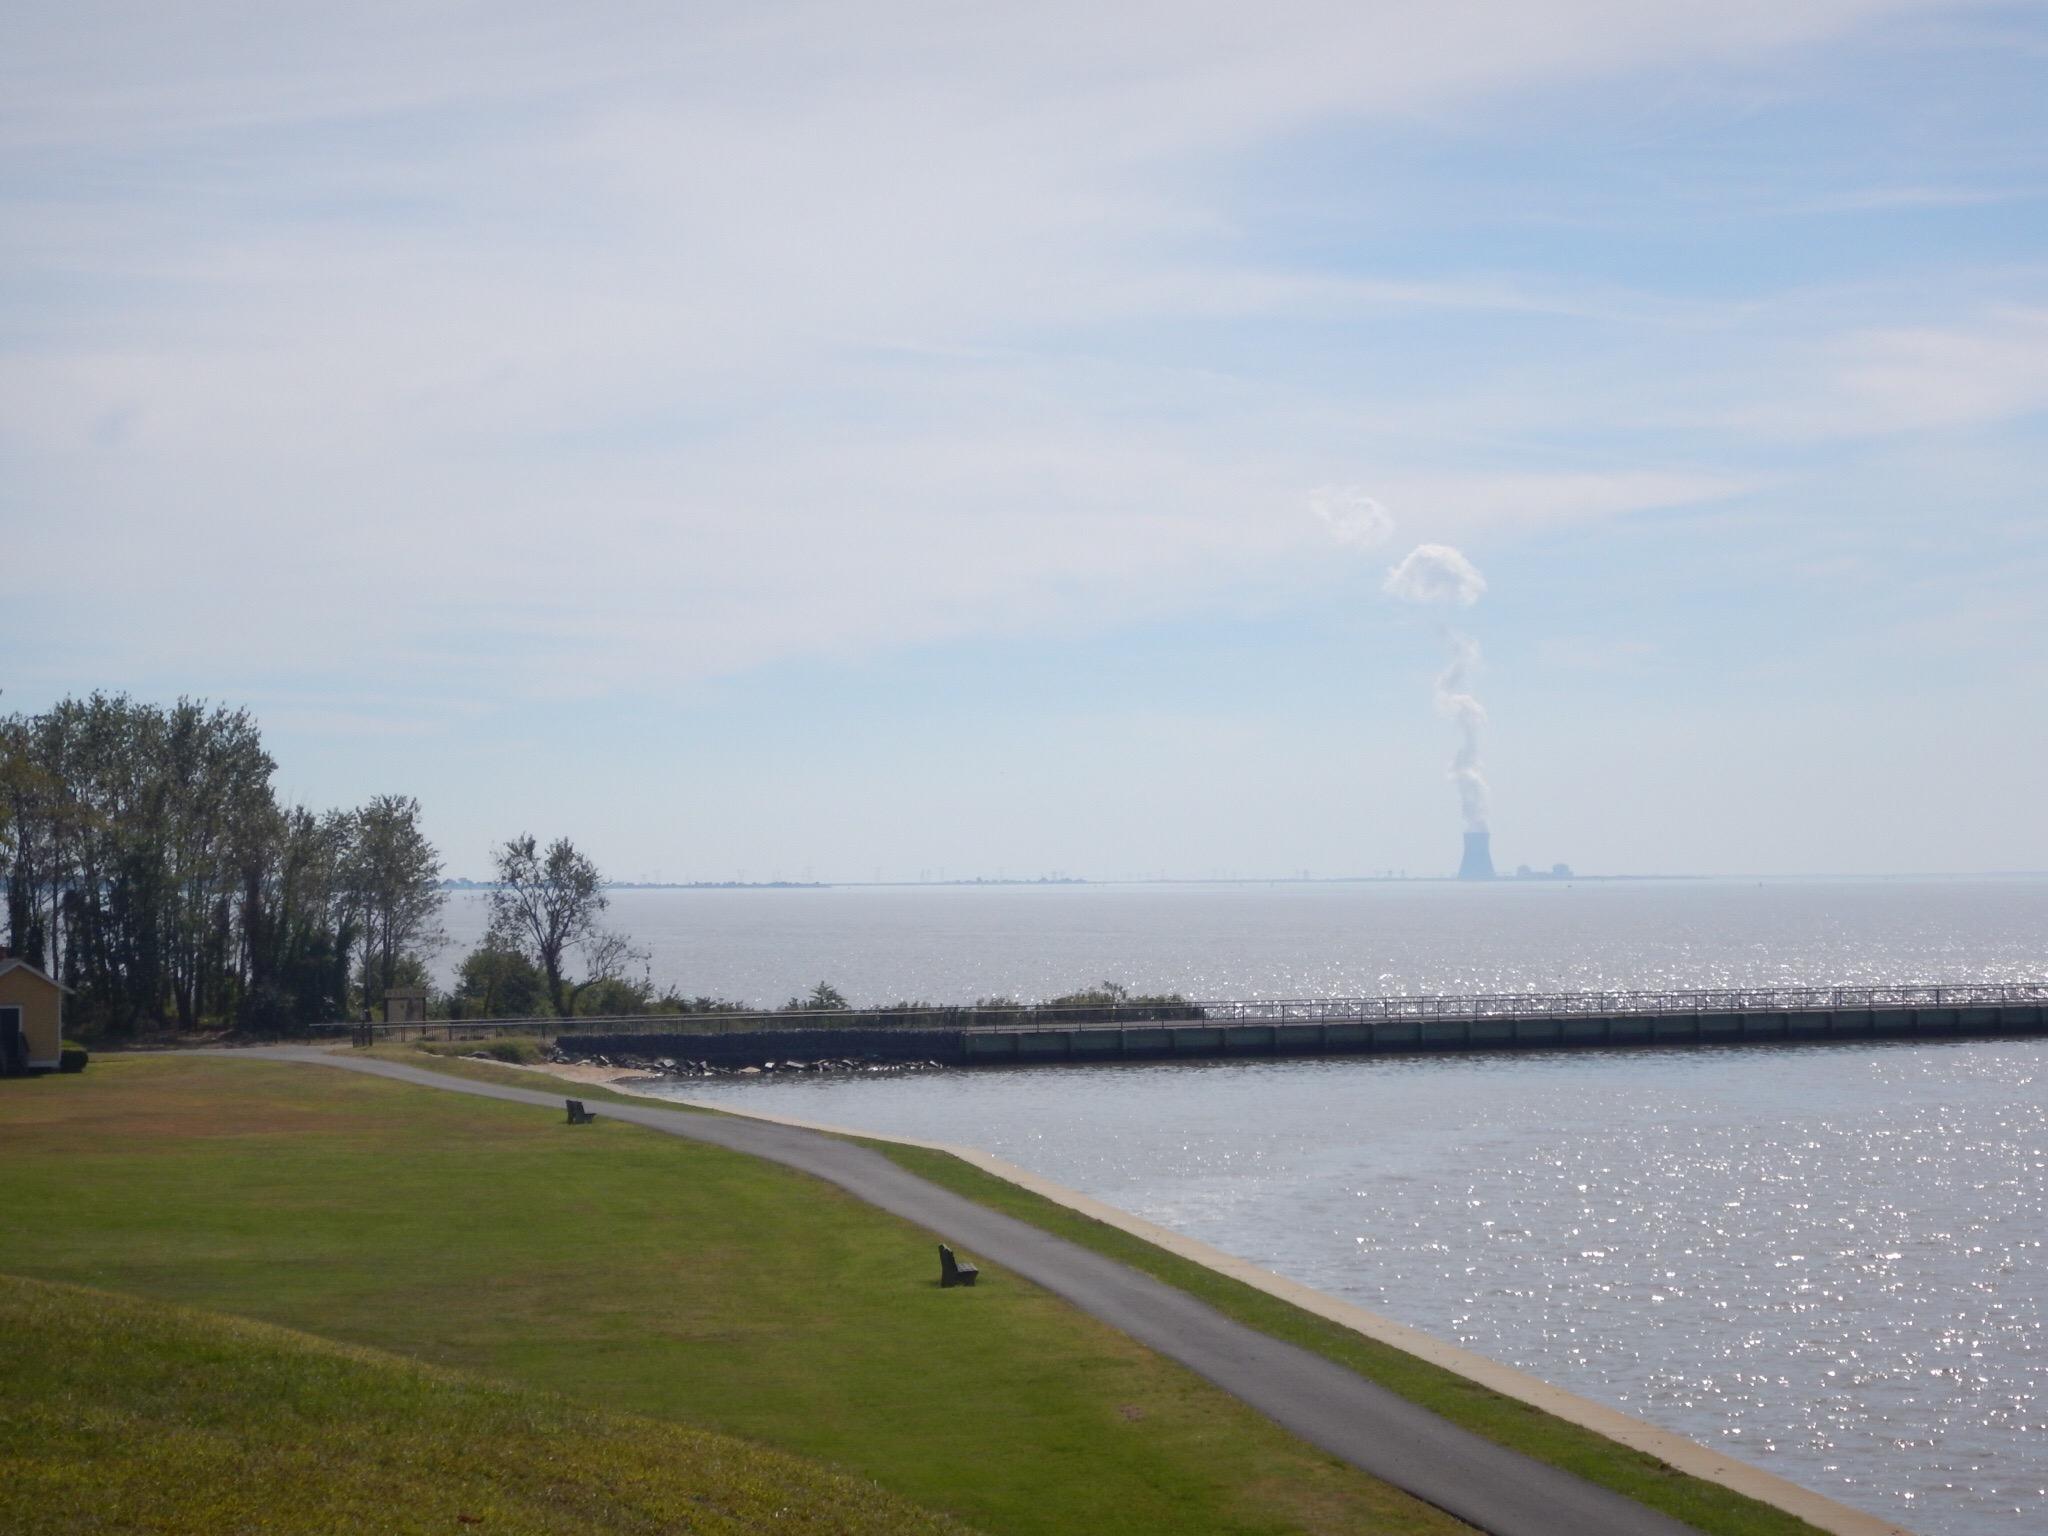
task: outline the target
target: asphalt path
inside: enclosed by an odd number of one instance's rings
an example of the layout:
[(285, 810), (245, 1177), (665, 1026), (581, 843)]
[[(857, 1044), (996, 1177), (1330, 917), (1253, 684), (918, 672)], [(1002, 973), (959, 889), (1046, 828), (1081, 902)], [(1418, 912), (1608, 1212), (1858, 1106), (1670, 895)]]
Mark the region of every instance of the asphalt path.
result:
[[(1495, 1536), (1684, 1536), (1693, 1528), (1604, 1488), (1486, 1440), (1322, 1357), (1238, 1323), (1167, 1284), (913, 1175), (870, 1148), (824, 1134), (740, 1117), (603, 1102), (596, 1113), (650, 1129), (758, 1156), (813, 1175), (945, 1239), (989, 1273), (992, 1266), (1023, 1277), (1197, 1373), (1309, 1443)], [(221, 1053), (302, 1062), (362, 1072), (416, 1085), (561, 1110), (565, 1094), (496, 1086), (406, 1065), (281, 1046)]]

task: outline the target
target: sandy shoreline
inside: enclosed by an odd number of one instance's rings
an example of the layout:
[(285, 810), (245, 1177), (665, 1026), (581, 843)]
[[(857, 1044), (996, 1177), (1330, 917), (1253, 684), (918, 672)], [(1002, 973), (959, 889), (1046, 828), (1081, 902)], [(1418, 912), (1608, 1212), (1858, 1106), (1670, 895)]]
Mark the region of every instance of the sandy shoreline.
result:
[[(455, 1059), (488, 1061), (492, 1064), (543, 1073), (573, 1082), (611, 1087), (618, 1091), (634, 1091), (623, 1086), (630, 1081), (651, 1081), (646, 1071), (631, 1068), (603, 1067), (579, 1063), (511, 1063), (484, 1056), (454, 1058)], [(659, 1096), (645, 1094), (635, 1096), (654, 1098)]]

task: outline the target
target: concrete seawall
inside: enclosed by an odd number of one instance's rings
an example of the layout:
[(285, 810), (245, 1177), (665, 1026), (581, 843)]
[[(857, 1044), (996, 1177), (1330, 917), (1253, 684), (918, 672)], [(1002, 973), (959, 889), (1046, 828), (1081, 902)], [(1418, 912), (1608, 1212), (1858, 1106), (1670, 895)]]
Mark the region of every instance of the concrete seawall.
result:
[(963, 1066), (1223, 1058), (1849, 1041), (2018, 1037), (2048, 1035), (2048, 1003), (2030, 1002), (1978, 1006), (1817, 1009), (1445, 1017), (1257, 1023), (1186, 1021), (1109, 1026), (1061, 1025), (990, 1029), (834, 1028), (707, 1033), (641, 1031), (567, 1036), (563, 1042), (586, 1055), (698, 1061), (724, 1066), (853, 1057), (885, 1061), (926, 1061)]

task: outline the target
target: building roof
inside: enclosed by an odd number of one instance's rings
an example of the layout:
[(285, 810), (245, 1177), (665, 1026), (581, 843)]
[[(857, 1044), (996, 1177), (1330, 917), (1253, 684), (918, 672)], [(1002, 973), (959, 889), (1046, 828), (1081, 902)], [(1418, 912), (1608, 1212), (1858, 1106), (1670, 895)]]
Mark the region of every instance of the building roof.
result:
[(72, 994), (73, 990), (49, 976), (39, 968), (27, 961), (18, 958), (0, 959), (0, 977), (18, 969), (22, 970), (67, 994)]

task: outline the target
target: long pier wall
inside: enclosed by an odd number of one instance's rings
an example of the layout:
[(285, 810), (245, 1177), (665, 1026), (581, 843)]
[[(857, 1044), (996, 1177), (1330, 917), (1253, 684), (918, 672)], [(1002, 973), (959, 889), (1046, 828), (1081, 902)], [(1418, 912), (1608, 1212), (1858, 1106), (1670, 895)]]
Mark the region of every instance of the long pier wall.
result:
[(971, 1031), (963, 1034), (963, 1060), (969, 1064), (1211, 1057), (1593, 1048), (2048, 1034), (2048, 1005), (2035, 1003), (1985, 1007), (1759, 1011), (1685, 1014), (1589, 1014), (1452, 1017), (1261, 1024), (1199, 1023), (1112, 1028)]
[(1646, 1014), (1633, 1012), (1449, 1016), (1366, 1020), (1343, 1018), (1265, 1023), (1216, 1021), (950, 1030), (863, 1028), (701, 1033), (640, 1031), (566, 1036), (563, 1043), (586, 1055), (696, 1061), (725, 1066), (851, 1058), (967, 1065), (1110, 1062), (1170, 1059), (1556, 1049), (2048, 1035), (2048, 1002), (1981, 1005), (1790, 1009)]

